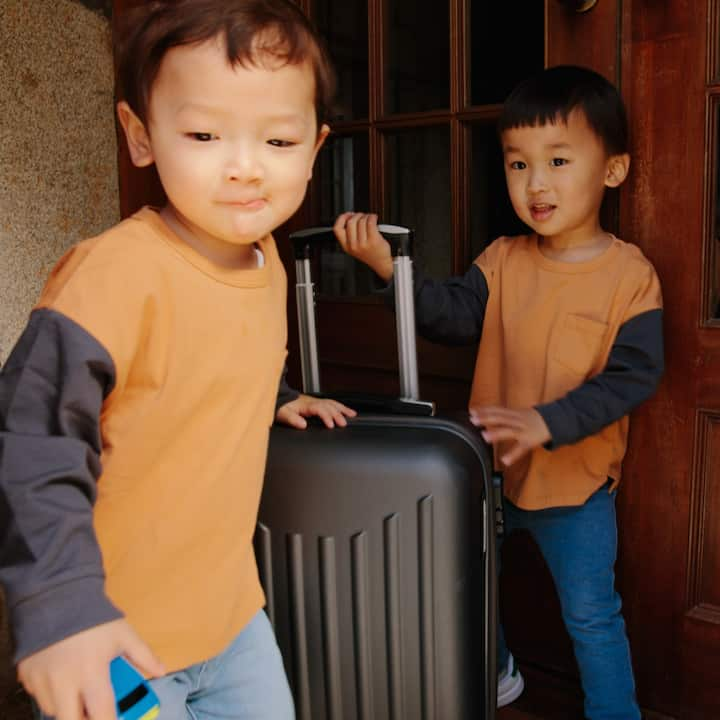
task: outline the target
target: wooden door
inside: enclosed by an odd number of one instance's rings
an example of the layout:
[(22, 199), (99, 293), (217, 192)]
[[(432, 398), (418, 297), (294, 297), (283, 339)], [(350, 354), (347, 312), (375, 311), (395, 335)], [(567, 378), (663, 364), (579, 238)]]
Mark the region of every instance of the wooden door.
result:
[[(599, 0), (583, 14), (568, 6), (594, 3), (547, 1), (520, 4), (474, 0), (300, 0), (326, 37), (339, 74), (339, 99), (332, 136), (320, 156), (307, 202), (277, 237), (282, 250), (288, 230), (332, 221), (338, 212), (349, 209), (376, 211), (384, 221), (412, 225), (418, 232), (416, 255), (427, 271), (439, 276), (463, 270), (491, 238), (518, 229), (507, 199), (493, 124), (505, 94), (516, 81), (544, 64), (574, 63), (588, 65), (619, 84), (629, 109), (633, 157), (630, 178), (604, 208), (605, 223), (623, 238), (638, 244), (654, 263), (662, 280), (666, 307), (666, 376), (656, 397), (634, 414), (623, 485), (619, 494), (620, 554), (616, 579), (623, 598), (640, 700), (647, 717), (720, 718), (720, 248), (720, 51), (720, 0)], [(561, 623), (555, 593), (539, 554), (522, 536), (507, 545), (502, 584), (507, 635), (527, 677), (528, 689), (519, 703), (544, 718), (581, 718), (581, 697), (572, 650)], [(323, 388), (397, 392), (393, 318), (374, 293), (375, 278), (350, 266), (338, 253), (328, 253), (318, 262), (318, 314)], [(466, 407), (475, 347), (448, 349), (420, 341), (421, 393), (449, 411)], [(134, 171), (121, 152), (121, 185), (123, 213), (161, 197), (151, 173)], [(290, 293), (290, 379), (300, 383), (294, 299)], [(117, 17), (136, 0), (114, 0)], [(294, 272), (288, 251), (283, 250), (292, 283)]]
[(623, 10), (623, 81), (630, 109), (635, 150), (634, 168), (622, 199), (621, 226), (653, 259), (664, 286), (667, 375), (656, 400), (638, 413), (626, 466), (627, 480), (620, 509), (623, 526), (621, 573), (641, 695), (646, 704), (682, 718), (720, 718), (720, 343), (718, 223), (720, 86), (718, 1), (699, 0), (690, 7), (681, 2), (656, 4), (650, 0), (632, 0)]

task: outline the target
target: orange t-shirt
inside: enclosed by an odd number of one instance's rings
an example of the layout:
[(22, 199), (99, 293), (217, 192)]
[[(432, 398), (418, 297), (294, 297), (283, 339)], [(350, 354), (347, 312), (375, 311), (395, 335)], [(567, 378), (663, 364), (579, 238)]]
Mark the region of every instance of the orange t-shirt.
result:
[(252, 544), (279, 381), (286, 354), (286, 276), (271, 237), (258, 245), (266, 260), (260, 269), (234, 270), (216, 266), (180, 240), (153, 210), (146, 208), (108, 231), (71, 249), (54, 270), (36, 307), (56, 310), (82, 327), (106, 349), (113, 361), (116, 379), (114, 388), (104, 401), (101, 415), (102, 467), (94, 513), (94, 526), (103, 557), (107, 594), (171, 672), (219, 654), (264, 604)]
[[(489, 293), (470, 397), (470, 406), (496, 405), (513, 408), (527, 408), (554, 401), (603, 371), (620, 326), (635, 316), (662, 307), (660, 286), (655, 270), (637, 247), (614, 238), (609, 248), (591, 261), (578, 263), (556, 262), (545, 257), (538, 247), (536, 235), (497, 239), (475, 261), (487, 280)], [(525, 509), (580, 505), (610, 477), (618, 484), (627, 443), (628, 421), (627, 415), (588, 438), (550, 450), (539, 447), (510, 467), (503, 469), (505, 494), (513, 503)], [(501, 443), (496, 455), (504, 451)]]

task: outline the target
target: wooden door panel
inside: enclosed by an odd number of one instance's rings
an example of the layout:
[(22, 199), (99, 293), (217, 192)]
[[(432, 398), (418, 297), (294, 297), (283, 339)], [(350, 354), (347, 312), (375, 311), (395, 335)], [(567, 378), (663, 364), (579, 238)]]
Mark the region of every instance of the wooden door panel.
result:
[(634, 153), (630, 177), (621, 196), (621, 227), (650, 256), (661, 278), (665, 304), (666, 374), (657, 397), (638, 413), (625, 466), (626, 480), (620, 507), (622, 568), (619, 581), (626, 590), (626, 612), (633, 648), (640, 696), (646, 705), (687, 718), (710, 718), (719, 713), (718, 653), (720, 641), (715, 605), (717, 601), (717, 548), (720, 513), (717, 502), (720, 389), (720, 357), (717, 353), (717, 328), (701, 329), (705, 272), (704, 235), (708, 228), (704, 170), (707, 143), (705, 81), (709, 2), (697, 2), (689, 14), (679, 1), (660, 6), (650, 0), (635, 0), (623, 10), (622, 82), (628, 100)]
[(715, 509), (720, 507), (720, 411), (699, 410), (696, 421), (697, 433), (697, 447), (695, 453), (696, 468), (693, 474), (691, 529), (688, 570), (688, 614), (700, 620), (720, 623), (720, 513)]

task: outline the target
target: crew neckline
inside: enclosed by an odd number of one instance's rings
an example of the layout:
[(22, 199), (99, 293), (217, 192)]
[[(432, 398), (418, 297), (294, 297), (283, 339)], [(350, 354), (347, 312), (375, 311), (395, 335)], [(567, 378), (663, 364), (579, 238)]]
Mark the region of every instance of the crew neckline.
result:
[(531, 252), (537, 264), (551, 271), (569, 274), (577, 274), (591, 272), (599, 268), (612, 261), (621, 250), (622, 242), (613, 233), (608, 233), (611, 239), (611, 243), (604, 251), (594, 258), (590, 260), (581, 262), (571, 262), (549, 259), (541, 251), (539, 245), (539, 238), (537, 234), (530, 235), (529, 242)]
[(270, 280), (270, 264), (268, 260), (274, 241), (270, 235), (256, 243), (256, 249), (264, 256), (265, 262), (253, 268), (240, 269), (221, 266), (198, 252), (179, 237), (167, 224), (160, 214), (158, 209), (150, 206), (145, 206), (131, 216), (131, 219), (147, 223), (155, 230), (159, 238), (168, 245), (187, 262), (204, 274), (221, 283), (238, 287), (262, 287), (268, 285)]

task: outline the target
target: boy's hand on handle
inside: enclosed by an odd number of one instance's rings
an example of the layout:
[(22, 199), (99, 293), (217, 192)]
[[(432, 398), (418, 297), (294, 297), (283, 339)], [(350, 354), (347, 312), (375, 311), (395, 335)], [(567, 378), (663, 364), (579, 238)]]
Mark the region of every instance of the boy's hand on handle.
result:
[(333, 228), (338, 242), (346, 253), (366, 264), (379, 276), (388, 283), (393, 275), (393, 262), (390, 246), (377, 229), (377, 215), (373, 214), (347, 212), (338, 216)]
[(165, 675), (165, 669), (125, 619), (119, 619), (83, 631), (45, 648), (21, 660), (18, 665), (18, 677), (28, 693), (32, 695), (43, 713), (58, 720), (117, 720), (115, 700), (111, 683), (109, 668), (111, 659), (122, 654), (142, 673), (150, 677)]
[(481, 434), (485, 441), (494, 447), (500, 442), (505, 442), (505, 453), (499, 458), (503, 465), (510, 466), (531, 450), (542, 445), (551, 439), (551, 435), (544, 420), (538, 411), (533, 408), (513, 410), (508, 408), (487, 406), (486, 407), (470, 408), (470, 421), (475, 425), (483, 428)]
[(346, 417), (356, 417), (356, 411), (334, 400), (323, 398), (318, 398), (302, 394), (294, 400), (285, 404), (278, 409), (276, 415), (276, 420), (297, 429), (305, 429), (307, 425), (306, 418), (313, 416), (319, 417), (328, 429), (336, 426), (343, 427), (347, 425)]

